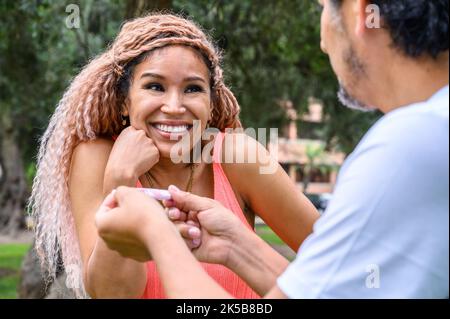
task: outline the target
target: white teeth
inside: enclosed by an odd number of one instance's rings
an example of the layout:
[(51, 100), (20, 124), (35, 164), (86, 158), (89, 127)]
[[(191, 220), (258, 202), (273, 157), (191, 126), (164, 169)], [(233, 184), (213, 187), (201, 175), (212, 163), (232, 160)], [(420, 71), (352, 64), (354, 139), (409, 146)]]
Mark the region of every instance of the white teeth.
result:
[(158, 129), (165, 132), (170, 133), (178, 133), (187, 131), (189, 127), (188, 125), (180, 125), (176, 126), (160, 124), (155, 124), (154, 126)]

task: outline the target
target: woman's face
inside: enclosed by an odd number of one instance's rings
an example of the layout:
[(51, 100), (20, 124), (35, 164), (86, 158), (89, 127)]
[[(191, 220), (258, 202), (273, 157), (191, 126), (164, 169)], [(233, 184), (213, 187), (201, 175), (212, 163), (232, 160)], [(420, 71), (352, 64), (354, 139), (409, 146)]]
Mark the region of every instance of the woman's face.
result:
[(155, 50), (149, 57), (135, 67), (126, 104), (124, 115), (130, 116), (130, 123), (134, 128), (144, 130), (148, 137), (152, 139), (159, 150), (161, 157), (170, 157), (171, 147), (186, 134), (190, 134), (189, 142), (191, 141), (193, 133), (192, 127), (195, 120), (201, 121), (201, 133), (205, 128), (210, 116), (211, 101), (210, 78), (208, 69), (201, 56), (195, 49), (184, 46), (174, 45)]

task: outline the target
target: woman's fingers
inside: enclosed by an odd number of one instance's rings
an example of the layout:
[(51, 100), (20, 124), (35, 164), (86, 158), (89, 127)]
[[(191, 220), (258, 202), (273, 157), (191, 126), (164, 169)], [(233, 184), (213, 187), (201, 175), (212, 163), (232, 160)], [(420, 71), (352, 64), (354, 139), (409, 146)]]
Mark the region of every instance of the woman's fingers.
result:
[(167, 214), (170, 220), (172, 220), (180, 233), (189, 249), (194, 249), (199, 247), (201, 243), (201, 234), (200, 227), (199, 223), (192, 220), (187, 220), (189, 215), (175, 207), (172, 207), (167, 210)]
[(201, 243), (200, 239), (193, 239), (195, 240), (185, 239), (183, 238), (188, 248), (191, 250), (195, 249), (199, 247)]
[(104, 210), (112, 209), (116, 207), (117, 207), (117, 203), (115, 197), (115, 191), (114, 189), (111, 193), (106, 196), (101, 206), (104, 207)]
[(169, 219), (173, 221), (179, 232), (180, 233), (189, 249), (194, 249), (199, 247), (201, 243), (201, 234), (200, 227), (199, 223), (192, 220), (187, 220), (189, 215), (175, 207), (170, 207), (172, 208), (167, 209), (167, 214)]
[(187, 224), (188, 223), (177, 223), (177, 226), (179, 231), (182, 236), (183, 237), (187, 239), (200, 239), (201, 235), (201, 232), (199, 228), (195, 226)]
[(188, 225), (194, 226), (198, 228), (200, 228), (200, 224), (197, 222), (193, 220), (188, 219), (186, 222)]
[(163, 205), (166, 207), (171, 208), (169, 207), (173, 207), (175, 206), (175, 202), (171, 199), (167, 200), (163, 200)]
[(185, 223), (175, 223), (175, 225), (183, 238), (190, 249), (198, 248), (200, 246), (201, 242), (201, 232), (199, 228), (193, 225), (192, 225)]
[(172, 207), (168, 209), (167, 210), (167, 214), (169, 219), (173, 221), (178, 221), (185, 222), (187, 219), (187, 214), (181, 211), (177, 208), (176, 207)]

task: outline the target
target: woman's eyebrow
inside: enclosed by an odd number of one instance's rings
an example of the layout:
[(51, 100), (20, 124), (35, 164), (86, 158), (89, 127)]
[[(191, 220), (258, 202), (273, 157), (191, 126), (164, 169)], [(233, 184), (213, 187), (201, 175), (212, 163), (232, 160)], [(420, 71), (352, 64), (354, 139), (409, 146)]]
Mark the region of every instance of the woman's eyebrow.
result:
[(185, 83), (186, 82), (195, 81), (200, 81), (206, 84), (206, 82), (202, 77), (198, 76), (192, 76), (184, 78)]
[[(156, 73), (150, 72), (145, 72), (141, 75), (141, 79), (147, 77), (155, 78), (163, 80), (166, 78), (164, 76)], [(206, 82), (203, 77), (199, 76), (190, 76), (183, 79), (184, 82), (197, 81), (198, 81), (202, 82), (206, 84)]]
[(161, 79), (165, 79), (165, 77), (159, 74), (150, 72), (145, 72), (141, 75), (141, 79), (145, 77), (149, 77)]

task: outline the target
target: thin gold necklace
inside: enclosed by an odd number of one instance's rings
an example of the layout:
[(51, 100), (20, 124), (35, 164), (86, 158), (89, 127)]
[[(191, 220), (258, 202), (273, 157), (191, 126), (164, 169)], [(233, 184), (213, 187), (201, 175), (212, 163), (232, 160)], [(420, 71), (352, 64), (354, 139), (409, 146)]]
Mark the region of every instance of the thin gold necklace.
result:
[[(189, 179), (187, 184), (186, 189), (187, 192), (191, 192), (193, 184), (194, 175), (195, 167), (196, 169), (196, 164), (194, 163), (190, 165), (190, 174)], [(145, 176), (151, 188), (154, 188), (156, 181), (155, 179), (150, 172), (151, 171), (149, 171), (145, 173)]]

